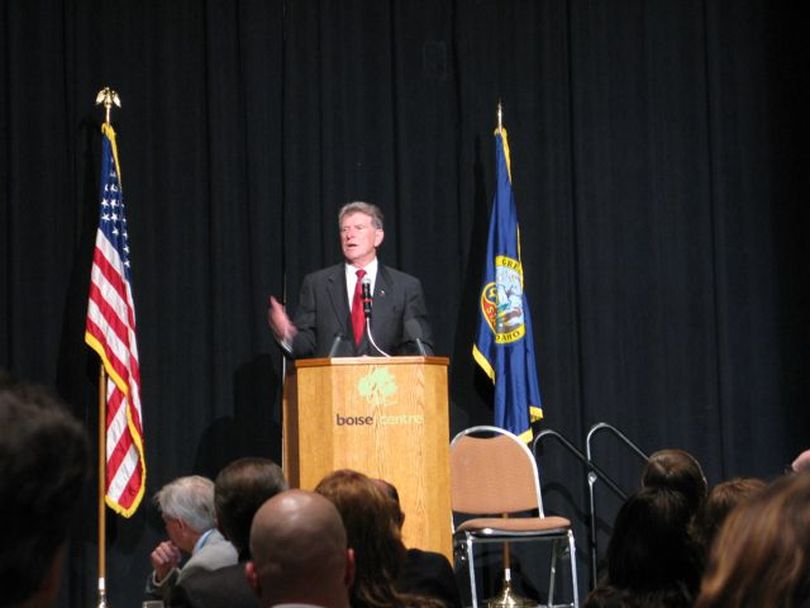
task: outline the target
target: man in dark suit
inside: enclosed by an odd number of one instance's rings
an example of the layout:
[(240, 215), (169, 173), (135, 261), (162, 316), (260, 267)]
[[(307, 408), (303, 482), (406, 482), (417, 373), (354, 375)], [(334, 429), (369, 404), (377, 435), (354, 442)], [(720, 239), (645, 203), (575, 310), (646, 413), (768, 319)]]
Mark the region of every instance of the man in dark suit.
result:
[[(307, 275), (302, 284), (297, 313), (291, 322), (282, 305), (271, 296), (267, 320), (276, 338), (287, 353), (296, 358), (339, 356), (373, 356), (403, 354), (432, 354), (432, 340), (421, 283), (414, 277), (383, 265), (377, 260), (377, 250), (384, 238), (382, 213), (377, 206), (362, 201), (345, 204), (339, 213), (340, 238), (345, 262)], [(367, 328), (364, 307), (363, 284), (371, 298), (366, 297), (366, 306), (371, 308), (370, 332)]]

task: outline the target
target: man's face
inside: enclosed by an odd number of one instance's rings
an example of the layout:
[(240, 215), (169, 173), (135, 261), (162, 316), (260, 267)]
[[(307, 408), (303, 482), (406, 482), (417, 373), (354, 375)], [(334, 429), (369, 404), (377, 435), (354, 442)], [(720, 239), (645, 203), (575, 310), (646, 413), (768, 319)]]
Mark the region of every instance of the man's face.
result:
[(352, 264), (363, 267), (373, 260), (376, 255), (376, 249), (383, 240), (383, 230), (374, 227), (371, 216), (361, 212), (356, 212), (344, 216), (340, 224), (341, 247), (346, 261)]
[(163, 515), (162, 517), (167, 535), (172, 542), (179, 547), (183, 545), (183, 539), (181, 523), (178, 519)]

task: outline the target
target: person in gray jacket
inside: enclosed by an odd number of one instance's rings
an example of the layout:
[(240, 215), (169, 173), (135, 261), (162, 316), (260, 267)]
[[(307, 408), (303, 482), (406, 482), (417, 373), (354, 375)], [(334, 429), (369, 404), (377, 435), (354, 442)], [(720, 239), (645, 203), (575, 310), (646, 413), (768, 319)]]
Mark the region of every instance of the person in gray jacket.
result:
[[(238, 557), (236, 549), (216, 528), (214, 500), (214, 484), (209, 478), (193, 475), (179, 478), (165, 485), (155, 496), (155, 502), (161, 512), (168, 538), (157, 546), (149, 556), (153, 571), (147, 579), (146, 594), (148, 598), (168, 600), (174, 585), (196, 571), (213, 570), (237, 563)], [(181, 566), (184, 553), (191, 557)]]

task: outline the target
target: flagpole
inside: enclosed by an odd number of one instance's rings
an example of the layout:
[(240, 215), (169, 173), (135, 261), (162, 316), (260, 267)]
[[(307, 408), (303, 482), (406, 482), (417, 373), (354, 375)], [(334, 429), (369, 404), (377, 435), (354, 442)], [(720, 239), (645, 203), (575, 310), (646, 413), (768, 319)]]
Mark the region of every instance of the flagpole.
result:
[(98, 398), (99, 421), (98, 426), (98, 551), (98, 585), (97, 608), (106, 608), (107, 604), (106, 599), (106, 510), (105, 506), (106, 482), (106, 390), (107, 378), (103, 363), (100, 363)]
[[(100, 362), (98, 397), (98, 495), (98, 573), (97, 608), (107, 608), (106, 585), (106, 507), (105, 503), (106, 491), (106, 413), (107, 391), (107, 377), (103, 362)], [(111, 111), (113, 104), (120, 108), (121, 102), (117, 92), (106, 87), (98, 92), (96, 99), (96, 106), (103, 103), (105, 110), (105, 124), (109, 126)]]
[[(488, 608), (527, 608), (534, 603), (516, 593), (512, 587), (511, 568), (510, 545), (507, 541), (502, 544), (502, 553), (503, 575), (501, 592), (496, 596), (487, 601)], [(503, 107), (500, 97), (497, 104), (497, 132), (499, 136), (503, 134)], [(509, 516), (503, 514), (504, 519)]]

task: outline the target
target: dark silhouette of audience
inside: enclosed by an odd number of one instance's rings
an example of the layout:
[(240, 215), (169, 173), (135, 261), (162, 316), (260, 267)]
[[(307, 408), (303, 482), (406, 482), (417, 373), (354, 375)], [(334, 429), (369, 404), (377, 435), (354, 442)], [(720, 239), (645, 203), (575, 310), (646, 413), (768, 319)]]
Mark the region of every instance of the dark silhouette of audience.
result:
[(326, 476), (314, 490), (328, 499), (337, 507), (347, 532), (349, 546), (353, 549), (356, 562), (356, 576), (351, 592), (351, 608), (439, 608), (443, 605), (437, 600), (398, 591), (396, 585), (406, 552), (402, 540), (393, 502), (364, 474), (349, 470), (338, 470)]
[(241, 458), (225, 466), (215, 478), (214, 501), (218, 527), (223, 536), (232, 543), (238, 554), (238, 563), (213, 570), (195, 572), (177, 583), (168, 602), (170, 606), (197, 608), (251, 608), (256, 606), (256, 598), (245, 576), (245, 565), (250, 558), (250, 533), (253, 517), (266, 500), (287, 489), (287, 483), (280, 467), (271, 460), (263, 458)]
[[(448, 608), (461, 608), (461, 600), (452, 565), (442, 553), (421, 550), (417, 548), (408, 548), (399, 576), (396, 582), (396, 588), (401, 592), (421, 595), (434, 598), (441, 601)], [(404, 525), (405, 515), (401, 509), (397, 488), (391, 483), (381, 479), (373, 479), (374, 483), (393, 501), (396, 520), (400, 529)]]
[(28, 608), (44, 608), (53, 605), (58, 594), (66, 552), (68, 534), (78, 510), (88, 471), (88, 446), (84, 430), (57, 398), (44, 388), (16, 382), (5, 373), (0, 376), (0, 519), (4, 524), (2, 547), (0, 551), (0, 583), (3, 589), (2, 606), (24, 606)]
[(702, 545), (705, 555), (708, 553), (720, 527), (734, 507), (756, 495), (765, 489), (767, 485), (763, 480), (756, 478), (735, 478), (715, 485), (711, 490), (696, 519), (694, 531), (696, 540)]
[(804, 608), (810, 605), (810, 473), (804, 472), (782, 477), (760, 493), (738, 505), (728, 516), (713, 544), (695, 608)]
[(690, 521), (697, 514), (706, 498), (708, 487), (707, 481), (699, 462), (689, 453), (683, 450), (674, 448), (668, 448), (654, 452), (649, 458), (642, 472), (641, 487), (653, 487), (670, 489), (681, 493), (687, 501), (687, 507), (690, 513)]
[(698, 590), (701, 573), (700, 549), (688, 533), (688, 525), (692, 515), (690, 503), (682, 493), (662, 487), (645, 487), (631, 496), (622, 506), (617, 516), (607, 551), (607, 571), (603, 581), (589, 594), (584, 603), (585, 608), (685, 608), (691, 605)]
[(348, 547), (347, 538), (340, 514), (329, 500), (318, 494), (297, 490), (291, 490), (281, 493), (266, 502), (256, 513), (251, 530), (250, 541), (252, 560), (247, 563), (246, 572), (249, 583), (264, 608), (281, 605), (290, 606), (316, 606), (324, 608), (349, 608), (349, 589), (354, 580), (355, 567), (353, 550)]

